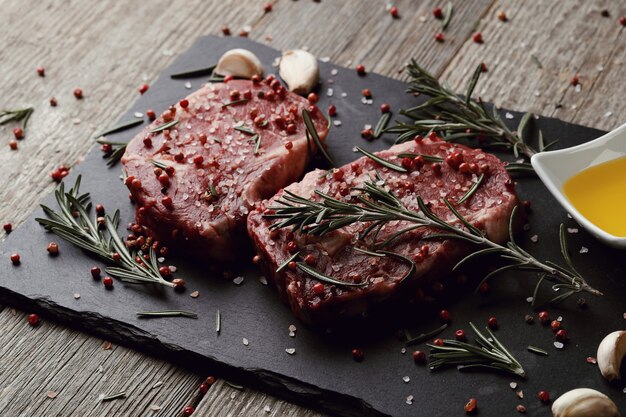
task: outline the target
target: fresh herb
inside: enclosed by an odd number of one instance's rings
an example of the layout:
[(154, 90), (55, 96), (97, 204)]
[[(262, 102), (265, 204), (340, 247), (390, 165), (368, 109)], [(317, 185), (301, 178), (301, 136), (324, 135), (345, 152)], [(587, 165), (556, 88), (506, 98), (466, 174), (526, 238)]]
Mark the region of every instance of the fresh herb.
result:
[(22, 126), (24, 130), (25, 130), (30, 117), (34, 111), (34, 107), (27, 107), (27, 108), (12, 110), (0, 110), (0, 125), (4, 125), (10, 122), (22, 122)]
[(378, 139), (387, 127), (391, 118), (391, 113), (387, 112), (382, 114), (374, 129), (373, 137), (374, 139)]
[(212, 66), (183, 72), (171, 74), (170, 77), (172, 79), (179, 79), (192, 78), (204, 76), (208, 75), (212, 76), (217, 65), (212, 65)]
[(494, 370), (503, 371), (525, 378), (526, 374), (521, 365), (495, 336), (488, 328), (485, 328), (487, 336), (483, 335), (470, 321), (470, 325), (477, 336), (476, 345), (449, 339), (444, 339), (443, 346), (428, 344), (431, 349), (429, 368), (434, 371), (447, 366), (456, 366), (460, 370), (465, 370), (473, 368), (485, 368)]
[(290, 262), (295, 261), (298, 257), (300, 253), (299, 251), (290, 256), (285, 262), (284, 262), (280, 265), (278, 267), (275, 272), (278, 273), (288, 266)]
[(212, 197), (215, 198), (219, 197), (219, 194), (216, 189), (213, 183), (210, 183), (209, 186), (209, 190)]
[(423, 333), (416, 337), (412, 337), (408, 331), (409, 330), (405, 330), (406, 342), (406, 346), (410, 346), (422, 343), (435, 337), (444, 331), (448, 326), (448, 324), (443, 324), (442, 326), (427, 333)]
[(219, 309), (216, 312), (216, 333), (219, 335), (221, 331), (221, 313)]
[[(44, 229), (57, 235), (72, 244), (100, 258), (111, 266), (106, 268), (106, 272), (124, 282), (135, 284), (158, 284), (170, 287), (175, 287), (173, 283), (163, 279), (160, 273), (155, 251), (150, 248), (148, 253), (149, 261), (139, 262), (135, 259), (140, 253), (131, 252), (126, 246), (117, 231), (120, 220), (120, 213), (117, 209), (112, 217), (106, 215), (103, 226), (99, 224), (97, 215), (90, 216), (89, 212), (91, 208), (90, 197), (88, 193), (80, 194), (81, 176), (78, 176), (74, 186), (66, 193), (63, 181), (55, 191), (55, 196), (60, 212), (55, 211), (45, 205), (41, 206), (47, 218), (39, 218), (35, 219)], [(119, 254), (119, 261), (116, 260), (114, 254)]]
[(244, 387), (230, 382), (228, 381), (224, 381), (227, 385), (237, 390), (243, 391), (244, 389)]
[(173, 127), (179, 123), (179, 121), (177, 120), (173, 120), (169, 122), (158, 126), (149, 131), (152, 133), (157, 133), (170, 128)]
[(434, 163), (440, 163), (444, 161), (444, 159), (440, 157), (435, 156), (416, 153), (402, 153), (397, 155), (400, 158), (409, 158), (413, 159), (416, 157), (420, 156), (424, 158), (424, 161)]
[(484, 178), (484, 174), (481, 174), (478, 178), (477, 182), (472, 185), (472, 186), (462, 198), (457, 201), (457, 204), (461, 204), (467, 200), (475, 193), (482, 183), (482, 182)]
[(538, 57), (534, 54), (531, 54), (530, 56), (532, 61), (536, 64), (539, 69), (542, 69), (543, 67), (542, 63), (541, 62)]
[[(439, 217), (431, 211), (419, 196), (417, 197), (418, 211), (407, 208), (395, 194), (378, 185), (380, 178), (375, 182), (366, 180), (361, 187), (354, 187), (352, 191), (359, 191), (360, 195), (351, 195), (358, 203), (340, 201), (318, 190), (314, 192), (322, 201), (312, 201), (285, 190), (282, 198), (275, 201), (276, 205), (269, 207), (274, 213), (263, 215), (267, 218), (281, 220), (270, 226), (272, 230), (285, 227), (291, 227), (293, 231), (319, 236), (358, 222), (372, 222), (360, 236), (361, 241), (373, 233), (374, 238), (372, 244), (376, 248), (384, 248), (404, 233), (420, 228), (432, 228), (438, 232), (423, 236), (422, 239), (454, 239), (470, 243), (478, 247), (476, 251), (465, 257), (455, 265), (454, 270), (472, 259), (487, 254), (497, 255), (507, 264), (489, 273), (482, 282), (502, 272), (513, 269), (528, 272), (540, 273), (548, 281), (552, 282), (554, 291), (567, 290), (551, 301), (558, 302), (577, 292), (586, 291), (595, 295), (602, 295), (602, 293), (588, 285), (584, 278), (574, 268), (567, 251), (563, 226), (561, 226), (561, 240), (563, 256), (569, 269), (560, 266), (550, 261), (541, 262), (524, 250), (515, 242), (513, 231), (516, 209), (512, 211), (509, 223), (509, 241), (503, 245), (493, 241), (461, 215), (450, 201), (444, 199), (445, 204), (456, 219), (450, 222)], [(394, 221), (405, 221), (413, 225), (400, 230), (382, 242), (377, 242), (375, 238), (386, 224)], [(536, 285), (538, 290), (543, 280)]]
[(119, 124), (109, 129), (99, 133), (95, 135), (95, 138), (99, 138), (111, 134), (123, 131), (139, 125), (143, 123), (143, 119), (136, 119), (131, 121)]
[(110, 401), (117, 399), (126, 398), (126, 392), (124, 391), (116, 393), (107, 395), (103, 397), (102, 396), (101, 402), (105, 402)]
[(107, 166), (111, 167), (117, 164), (124, 154), (128, 143), (122, 142), (111, 141), (104, 139), (99, 139), (95, 141), (102, 145), (111, 145), (111, 150), (103, 154), (103, 158), (108, 159)]
[(408, 171), (403, 167), (393, 163), (387, 160), (365, 150), (357, 146), (355, 149), (359, 152), (373, 160), (381, 165), (398, 172), (406, 173)]
[(197, 319), (198, 315), (192, 312), (181, 310), (165, 310), (161, 311), (151, 311), (137, 312), (136, 315), (140, 318), (153, 318), (174, 317), (183, 317)]
[(234, 129), (241, 132), (251, 135), (254, 135), (258, 133), (251, 129), (246, 126), (242, 125), (243, 126), (234, 126)]
[(164, 163), (163, 162), (152, 159), (150, 159), (150, 162), (155, 166), (164, 170), (164, 169), (169, 168), (167, 167), (169, 166)]
[(222, 108), (223, 108), (247, 102), (251, 100), (249, 99), (237, 99), (239, 100), (235, 100), (222, 104)]
[(509, 174), (521, 176), (535, 176), (536, 174), (531, 164), (522, 162), (520, 163), (513, 163), (509, 162), (505, 167)]
[(533, 115), (528, 113), (524, 116), (517, 131), (510, 130), (502, 119), (496, 107), (492, 106), (492, 111), (488, 111), (481, 99), (473, 100), (472, 96), (482, 71), (480, 65), (476, 68), (468, 85), (464, 98), (458, 96), (448, 87), (439, 83), (436, 78), (412, 60), (407, 66), (407, 71), (410, 78), (408, 92), (428, 96), (425, 102), (412, 108), (403, 110), (399, 113), (413, 120), (413, 123), (398, 123), (385, 131), (399, 134), (396, 143), (404, 142), (419, 134), (424, 135), (432, 131), (438, 131), (446, 141), (453, 141), (465, 138), (480, 136), (490, 140), (490, 144), (504, 147), (512, 151), (517, 158), (521, 155), (529, 158), (537, 152), (528, 143), (527, 139), (522, 135), (526, 125)]
[(320, 281), (339, 286), (355, 287), (359, 287), (367, 285), (367, 282), (358, 283), (341, 281), (334, 278), (326, 275), (309, 266), (305, 263), (301, 262), (296, 263), (298, 269), (315, 278)]
[(302, 109), (302, 115), (303, 119), (306, 129), (307, 135), (307, 139), (312, 138), (317, 148), (322, 154), (328, 163), (332, 166), (335, 164), (325, 148), (324, 144), (319, 136), (309, 112), (305, 109)]
[(261, 137), (259, 134), (255, 134), (254, 136), (250, 138), (250, 142), (251, 140), (254, 144), (255, 145), (254, 149), (254, 153), (256, 156), (259, 152), (261, 143)]
[(529, 352), (544, 356), (548, 356), (549, 354), (546, 350), (530, 345), (526, 348)]
[(450, 23), (453, 13), (453, 7), (451, 2), (448, 2), (445, 9), (444, 14), (444, 18), (442, 24), (442, 30), (445, 31), (448, 27)]

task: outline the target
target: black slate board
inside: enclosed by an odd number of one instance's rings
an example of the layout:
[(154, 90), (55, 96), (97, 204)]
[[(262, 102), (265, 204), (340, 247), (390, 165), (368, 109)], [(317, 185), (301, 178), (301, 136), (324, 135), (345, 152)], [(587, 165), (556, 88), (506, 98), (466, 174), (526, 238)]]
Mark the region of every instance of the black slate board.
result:
[[(311, 329), (296, 321), (271, 288), (261, 285), (258, 272), (246, 261), (241, 271), (233, 272), (246, 278), (239, 287), (186, 260), (168, 259), (189, 284), (186, 295), (158, 288), (117, 285), (111, 292), (90, 277), (89, 268), (100, 263), (55, 236), (46, 234), (33, 218), (41, 215), (40, 209), (2, 244), (0, 251), (0, 301), (111, 340), (164, 358), (199, 372), (210, 372), (337, 416), (442, 416), (463, 415), (463, 406), (470, 396), (478, 399), (481, 416), (515, 415), (515, 405), (524, 403), (530, 416), (550, 416), (549, 408), (535, 398), (539, 390), (549, 390), (554, 398), (569, 389), (584, 386), (598, 389), (610, 395), (622, 409), (626, 409), (626, 395), (621, 392), (623, 385), (606, 383), (595, 366), (586, 364), (585, 357), (594, 356), (597, 345), (606, 333), (623, 327), (626, 290), (621, 252), (604, 247), (582, 230), (569, 236), (575, 261), (592, 285), (606, 292), (602, 299), (584, 295), (590, 306), (584, 312), (575, 305), (576, 296), (558, 309), (549, 309), (554, 317), (563, 316), (563, 325), (570, 332), (571, 341), (562, 352), (553, 347), (553, 334), (547, 326), (524, 324), (524, 315), (533, 312), (525, 297), (531, 295), (534, 281), (516, 273), (496, 279), (488, 296), (472, 295), (472, 284), (448, 283), (458, 290), (424, 308), (401, 306), (372, 314), (370, 318), (328, 331)], [(496, 316), (502, 326), (497, 334), (524, 366), (529, 379), (516, 381), (526, 396), (520, 400), (509, 386), (511, 376), (478, 372), (461, 374), (453, 368), (432, 374), (412, 362), (410, 351), (402, 353), (403, 344), (396, 336), (398, 330), (408, 326), (415, 334), (433, 329), (439, 325), (435, 312), (443, 305), (451, 310), (454, 324), (442, 335), (451, 338), (456, 327), (468, 329), (468, 321), (483, 325), (489, 316)], [(394, 110), (415, 105), (416, 99), (404, 93), (405, 84), (373, 73), (359, 78), (353, 70), (321, 63), (322, 81), (319, 107), (325, 109), (330, 102), (336, 104), (342, 125), (334, 127), (328, 140), (329, 151), (340, 165), (358, 157), (351, 150), (357, 144), (373, 151), (390, 146), (393, 137), (367, 143), (358, 135), (364, 125), (377, 123), (380, 103), (389, 102)], [(191, 79), (192, 90), (185, 87), (186, 80), (170, 80), (169, 74), (213, 65), (222, 53), (237, 46), (251, 49), (262, 59), (268, 72), (278, 51), (242, 38), (200, 38), (191, 49), (176, 60), (121, 119), (125, 121), (151, 107), (159, 112), (200, 86), (204, 78)], [(518, 186), (520, 197), (532, 200), (531, 230), (520, 235), (523, 246), (545, 259), (560, 260), (557, 233), (559, 222), (577, 228), (537, 179), (520, 179)], [(83, 190), (92, 192), (92, 202), (121, 210), (122, 225), (133, 220), (135, 211), (119, 178), (120, 166), (108, 170), (97, 148), (82, 161), (65, 181), (71, 185), (78, 174), (83, 174)], [(560, 147), (581, 143), (597, 137), (603, 132), (543, 117), (535, 122), (549, 139), (558, 138)], [(179, 318), (140, 320), (134, 315), (138, 310), (184, 309), (198, 312), (199, 320)], [(45, 251), (48, 241), (60, 241), (61, 255), (53, 259)], [(551, 357), (540, 357), (526, 351), (527, 344), (547, 348)], [(361, 103), (361, 89), (370, 87), (375, 98), (372, 106)], [(366, 355), (364, 363), (353, 362), (350, 352), (353, 347), (361, 347)], [(129, 140), (140, 128), (110, 136), (112, 140)], [(17, 268), (7, 259), (12, 252), (20, 252), (23, 263)], [(219, 336), (215, 333), (215, 315), (218, 308), (222, 314), (222, 330)], [(289, 324), (297, 324), (297, 337), (288, 336)], [(192, 300), (188, 293), (199, 289), (200, 297)], [(540, 241), (531, 244), (529, 237), (538, 233)], [(512, 124), (517, 124), (521, 114), (513, 112)], [(285, 348), (296, 348), (296, 355), (287, 355)], [(590, 249), (588, 254), (578, 254), (582, 245)], [(408, 395), (414, 396), (413, 405), (406, 402)], [(243, 346), (243, 337), (249, 339), (249, 346)], [(332, 98), (327, 95), (327, 88), (333, 88)], [(53, 205), (50, 195), (43, 202)]]

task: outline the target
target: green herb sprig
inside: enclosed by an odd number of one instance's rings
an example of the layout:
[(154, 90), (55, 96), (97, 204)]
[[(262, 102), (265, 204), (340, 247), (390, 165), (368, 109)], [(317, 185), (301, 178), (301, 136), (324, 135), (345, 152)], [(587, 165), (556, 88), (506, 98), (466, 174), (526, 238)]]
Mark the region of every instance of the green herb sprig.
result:
[(431, 74), (412, 60), (407, 66), (407, 71), (409, 78), (408, 92), (428, 96), (425, 102), (412, 108), (401, 110), (401, 114), (413, 120), (413, 123), (398, 123), (385, 131), (398, 134), (396, 143), (401, 143), (409, 140), (418, 135), (425, 135), (432, 131), (438, 132), (446, 141), (454, 141), (464, 138), (483, 137), (489, 141), (481, 147), (491, 146), (500, 147), (511, 150), (516, 157), (524, 157), (528, 159), (536, 153), (547, 149), (551, 145), (545, 145), (541, 136), (536, 150), (528, 143), (527, 132), (529, 123), (533, 116), (532, 113), (526, 113), (522, 118), (516, 130), (509, 129), (500, 116), (495, 105), (490, 112), (480, 98), (473, 100), (472, 96), (482, 71), (481, 64), (476, 68), (468, 84), (464, 97), (457, 96), (448, 86), (442, 84)]
[(26, 129), (29, 119), (34, 111), (34, 107), (27, 107), (27, 108), (11, 110), (0, 110), (0, 125), (4, 125), (11, 122), (21, 122), (24, 130)]
[[(35, 219), (44, 229), (57, 235), (72, 244), (100, 258), (110, 266), (105, 269), (108, 274), (124, 282), (135, 284), (157, 284), (169, 287), (175, 287), (173, 283), (164, 279), (159, 272), (159, 267), (155, 251), (150, 248), (148, 252), (149, 261), (140, 263), (135, 259), (138, 253), (132, 252), (127, 248), (117, 231), (120, 220), (120, 213), (117, 209), (112, 217), (106, 215), (103, 227), (99, 224), (97, 216), (90, 216), (89, 212), (91, 208), (90, 197), (88, 193), (80, 193), (81, 176), (78, 176), (74, 186), (67, 192), (63, 181), (55, 191), (55, 197), (60, 211), (56, 211), (45, 205), (41, 206), (47, 218), (39, 218)], [(114, 254), (119, 254), (119, 262), (117, 258)]]
[(486, 336), (479, 331), (474, 324), (470, 322), (470, 325), (477, 337), (476, 344), (472, 344), (455, 340), (448, 339), (444, 339), (442, 346), (432, 344), (428, 344), (431, 350), (429, 366), (430, 370), (435, 371), (441, 368), (449, 366), (456, 366), (460, 370), (466, 370), (474, 368), (484, 368), (494, 370), (507, 372), (525, 379), (526, 374), (522, 366), (488, 328), (485, 328), (486, 332)]
[[(377, 181), (365, 181), (362, 186), (352, 188), (360, 193), (351, 197), (356, 198), (357, 203), (341, 201), (316, 189), (315, 193), (322, 201), (315, 201), (307, 199), (285, 190), (281, 198), (276, 200), (274, 205), (267, 207), (274, 212), (263, 216), (278, 221), (271, 225), (270, 229), (291, 227), (292, 231), (320, 236), (358, 222), (369, 222), (370, 224), (359, 237), (364, 242), (367, 236), (373, 235), (372, 246), (378, 251), (388, 246), (404, 233), (421, 228), (434, 229), (435, 233), (427, 234), (422, 239), (451, 239), (463, 241), (476, 246), (476, 250), (459, 261), (455, 266), (455, 270), (470, 260), (483, 255), (496, 255), (506, 264), (484, 276), (483, 282), (504, 271), (511, 270), (539, 273), (541, 277), (535, 288), (535, 294), (544, 281), (553, 282), (552, 289), (563, 292), (550, 301), (557, 303), (577, 292), (586, 291), (595, 295), (603, 294), (590, 286), (574, 267), (567, 250), (563, 225), (560, 230), (562, 254), (568, 268), (562, 267), (550, 261), (540, 262), (516, 243), (513, 232), (516, 208), (512, 211), (509, 223), (509, 241), (504, 244), (500, 244), (491, 240), (457, 211), (454, 205), (447, 199), (443, 200), (453, 216), (453, 221), (446, 221), (432, 212), (419, 196), (417, 197), (418, 211), (407, 208), (394, 193), (376, 184), (381, 180), (379, 175)], [(380, 230), (388, 223), (394, 221), (404, 221), (411, 224), (382, 241), (376, 240)]]

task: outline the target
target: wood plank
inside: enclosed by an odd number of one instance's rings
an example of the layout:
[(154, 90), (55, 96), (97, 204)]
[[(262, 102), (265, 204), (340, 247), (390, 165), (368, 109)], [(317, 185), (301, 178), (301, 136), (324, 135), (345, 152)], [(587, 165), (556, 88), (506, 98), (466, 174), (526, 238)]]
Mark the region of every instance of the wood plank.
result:
[[(625, 29), (618, 23), (618, 17), (626, 12), (626, 6), (612, 1), (589, 2), (582, 0), (564, 2), (542, 1), (534, 2), (531, 8), (528, 3), (509, 0), (498, 1), (481, 22), (479, 29), (486, 41), (481, 45), (468, 39), (442, 75), (456, 91), (463, 91), (469, 76), (476, 66), (485, 61), (490, 71), (482, 76), (476, 90), (486, 101), (493, 101), (504, 107), (520, 110), (526, 110), (576, 123), (609, 130), (623, 123), (626, 112), (626, 103), (616, 91), (616, 86), (623, 85), (624, 39)], [(581, 85), (580, 92), (569, 82), (575, 74), (580, 74)], [(501, 23), (497, 18), (498, 11), (505, 11), (510, 20)], [(602, 17), (600, 12), (605, 9), (611, 12), (611, 18)], [(541, 69), (532, 57), (536, 57), (541, 64)], [(611, 116), (604, 116), (609, 111), (613, 112)]]

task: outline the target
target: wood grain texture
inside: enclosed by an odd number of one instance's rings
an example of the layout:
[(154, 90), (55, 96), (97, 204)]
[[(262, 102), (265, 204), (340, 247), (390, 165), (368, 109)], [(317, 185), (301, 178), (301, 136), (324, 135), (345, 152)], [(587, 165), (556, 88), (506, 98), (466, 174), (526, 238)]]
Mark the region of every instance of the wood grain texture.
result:
[[(412, 57), (461, 92), (473, 67), (484, 61), (489, 68), (476, 90), (486, 99), (519, 110), (526, 109), (607, 130), (620, 124), (626, 114), (623, 71), (626, 58), (626, 31), (616, 20), (626, 13), (626, 4), (608, 0), (592, 2), (580, 0), (523, 2), (511, 0), (454, 1), (454, 15), (443, 44), (433, 40), (442, 23), (432, 17), (431, 10), (439, 1), (397, 0), (401, 18), (393, 20), (385, 10), (387, 1), (373, 0), (273, 1), (274, 11), (264, 15), (262, 2), (251, 0), (217, 1), (181, 0), (134, 2), (49, 0), (20, 2), (1, 0), (0, 33), (4, 42), (0, 52), (0, 108), (33, 105), (37, 108), (17, 152), (7, 147), (11, 126), (0, 128), (0, 161), (5, 173), (0, 190), (0, 222), (19, 225), (35, 207), (40, 197), (54, 188), (48, 174), (60, 164), (75, 165), (94, 144), (93, 133), (112, 124), (137, 97), (137, 86), (153, 81), (174, 56), (188, 48), (199, 34), (218, 33), (224, 24), (234, 33), (249, 25), (251, 38), (281, 49), (307, 46), (313, 53), (342, 65), (364, 64), (368, 69), (399, 79), (401, 66)], [(5, 308), (0, 313), (0, 415), (40, 415), (85, 416), (116, 415), (173, 416), (194, 400), (203, 377), (122, 347), (102, 348), (103, 341), (47, 322), (34, 329), (26, 324), (24, 313)], [(319, 416), (313, 412), (252, 390), (238, 391), (219, 380), (197, 406), (197, 415), (226, 416)], [(101, 404), (99, 395), (125, 389), (129, 397)], [(486, 41), (477, 45), (470, 38), (478, 27)], [(84, 89), (85, 99), (78, 101), (71, 95), (75, 86)], [(578, 72), (582, 85), (579, 92), (568, 81)], [(495, 16), (502, 9), (511, 19), (503, 24)], [(37, 77), (35, 67), (46, 66), (46, 78)], [(51, 96), (58, 98), (58, 108), (47, 105)], [(599, 15), (604, 8), (611, 12), (610, 19)], [(542, 69), (530, 57), (536, 55)], [(55, 398), (48, 398), (48, 391), (56, 393)]]

